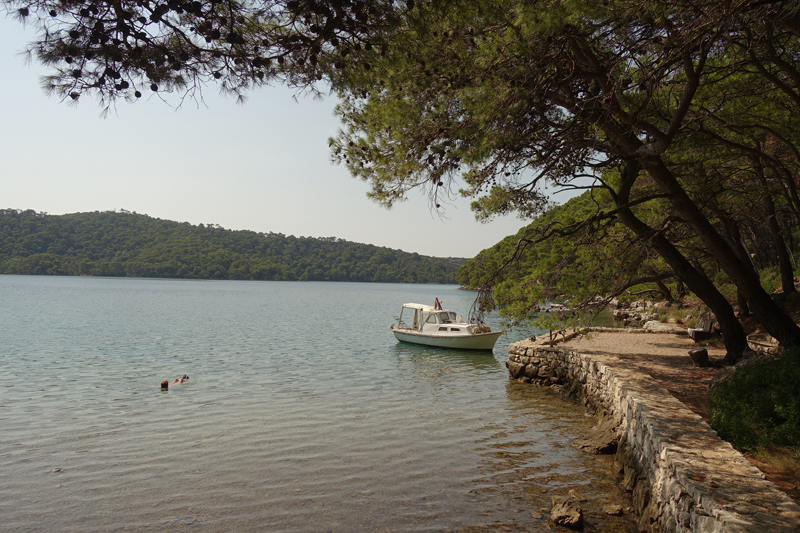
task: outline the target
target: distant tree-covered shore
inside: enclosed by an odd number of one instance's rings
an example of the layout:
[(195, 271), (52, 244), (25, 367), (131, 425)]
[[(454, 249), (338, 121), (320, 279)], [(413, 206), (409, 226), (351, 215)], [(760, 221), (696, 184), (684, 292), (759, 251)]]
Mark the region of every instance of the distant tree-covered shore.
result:
[(62, 275), (208, 279), (430, 283), (455, 283), (456, 272), (465, 259), (438, 258), (334, 238), (293, 237), (282, 234), (227, 230), (217, 225), (180, 223), (125, 211), (114, 211), (51, 215), (30, 210), (0, 209), (0, 274)]

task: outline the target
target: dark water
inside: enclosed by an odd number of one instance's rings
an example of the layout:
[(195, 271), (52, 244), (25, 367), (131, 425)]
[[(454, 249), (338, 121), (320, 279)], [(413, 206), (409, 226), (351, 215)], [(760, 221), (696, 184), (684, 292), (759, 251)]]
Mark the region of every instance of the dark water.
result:
[[(568, 444), (592, 423), (580, 407), (548, 391), (509, 380), (504, 364), (508, 342), (523, 337), (523, 332), (501, 340), (493, 353), (438, 350), (398, 343), (387, 329), (402, 303), (444, 301), (446, 306), (466, 316), (473, 296), (450, 286), (320, 283), (240, 282), (0, 276), (0, 531), (444, 531), (547, 531), (546, 516), (537, 518), (552, 496), (573, 490), (589, 499), (585, 506), (590, 531), (633, 531), (630, 520), (606, 518), (598, 509), (604, 501), (626, 504), (606, 463), (572, 449)], [(159, 381), (189, 374), (189, 382), (161, 392)]]

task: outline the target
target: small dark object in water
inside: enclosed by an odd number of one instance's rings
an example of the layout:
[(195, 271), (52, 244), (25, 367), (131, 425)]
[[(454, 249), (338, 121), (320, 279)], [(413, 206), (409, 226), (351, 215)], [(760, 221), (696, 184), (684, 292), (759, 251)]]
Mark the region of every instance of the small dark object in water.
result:
[(168, 389), (169, 385), (169, 381), (167, 380), (165, 380), (161, 382), (161, 390)]

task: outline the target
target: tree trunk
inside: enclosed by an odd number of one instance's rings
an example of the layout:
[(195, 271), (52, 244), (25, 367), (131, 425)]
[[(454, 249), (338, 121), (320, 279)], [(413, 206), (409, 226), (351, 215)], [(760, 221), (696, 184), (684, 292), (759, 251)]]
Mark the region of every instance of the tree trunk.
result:
[(674, 299), (671, 292), (669, 288), (663, 281), (657, 279), (656, 283), (660, 291), (666, 300), (671, 303), (674, 302)]
[(772, 198), (767, 194), (764, 199), (765, 208), (767, 209), (768, 221), (768, 225), (774, 249), (777, 259), (781, 280), (782, 289), (785, 295), (796, 291), (794, 283), (794, 274), (790, 257), (778, 224), (774, 203)]
[(749, 307), (745, 298), (742, 294), (740, 290), (737, 289), (737, 302), (739, 306), (740, 312), (740, 317), (745, 318), (749, 317), (750, 315)]
[(722, 222), (728, 237), (728, 243), (739, 258), (743, 265), (750, 271), (751, 275), (758, 277), (758, 272), (744, 244), (739, 227), (738, 223), (729, 216), (723, 212), (719, 211), (717, 215)]
[(751, 156), (754, 166), (756, 172), (762, 187), (763, 195), (762, 201), (767, 217), (767, 224), (774, 255), (777, 261), (778, 266), (781, 278), (782, 289), (785, 294), (795, 292), (794, 279), (794, 274), (787, 247), (784, 240), (778, 221), (774, 201), (769, 188), (769, 184), (760, 161), (755, 156)]
[(708, 275), (705, 271), (703, 267), (698, 260), (695, 260), (691, 262), (692, 267), (701, 275), (702, 275), (705, 279), (710, 281), (710, 277)]
[[(742, 262), (751, 272), (753, 276), (758, 276), (757, 271), (743, 243), (740, 230), (736, 221), (722, 211), (718, 211), (717, 215), (723, 223), (728, 239), (729, 243)], [(737, 289), (737, 301), (740, 312), (739, 316), (743, 318), (749, 317), (750, 313), (746, 298), (742, 294), (741, 290)]]
[(676, 290), (678, 298), (678, 299), (682, 299), (684, 298), (686, 294), (684, 284), (682, 280), (677, 278), (676, 283)]
[(788, 315), (776, 304), (761, 286), (758, 277), (754, 277), (689, 196), (659, 156), (640, 156), (639, 161), (648, 173), (670, 197), (670, 201), (673, 207), (696, 232), (708, 251), (717, 261), (747, 300), (750, 309), (767, 331), (785, 347), (800, 345), (800, 329)]
[[(619, 208), (620, 221), (638, 236), (648, 241), (667, 263), (675, 273), (709, 308), (715, 316), (720, 325), (727, 352), (723, 362), (732, 365), (740, 359), (744, 351), (748, 347), (745, 333), (730, 304), (707, 277), (694, 268), (688, 260), (662, 233), (656, 232), (648, 225), (636, 217), (629, 208)], [(637, 161), (630, 161), (624, 166), (622, 184), (616, 201), (618, 207), (628, 202), (630, 189), (638, 174), (640, 167)]]

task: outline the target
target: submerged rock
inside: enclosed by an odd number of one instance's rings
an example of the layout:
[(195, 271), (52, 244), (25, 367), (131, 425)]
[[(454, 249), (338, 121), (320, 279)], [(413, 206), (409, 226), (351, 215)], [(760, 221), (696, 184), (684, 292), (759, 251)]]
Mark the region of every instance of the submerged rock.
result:
[(603, 512), (608, 515), (615, 516), (619, 516), (623, 514), (623, 509), (621, 505), (615, 504), (608, 504), (603, 507)]
[(556, 524), (577, 530), (583, 530), (583, 514), (582, 510), (575, 501), (567, 497), (561, 496), (552, 496), (552, 507), (550, 513), (551, 520)]
[(579, 439), (572, 443), (572, 446), (587, 453), (598, 454), (612, 454), (616, 452), (619, 441), (619, 436), (616, 430), (618, 425), (612, 420), (608, 420), (591, 429), (589, 433), (585, 438)]

